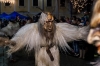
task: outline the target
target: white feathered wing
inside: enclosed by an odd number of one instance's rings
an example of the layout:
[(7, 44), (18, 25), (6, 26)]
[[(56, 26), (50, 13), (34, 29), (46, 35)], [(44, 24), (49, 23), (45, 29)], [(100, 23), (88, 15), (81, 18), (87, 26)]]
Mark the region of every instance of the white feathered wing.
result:
[[(40, 48), (41, 45), (46, 45), (46, 43), (45, 38), (44, 38), (39, 34), (38, 27), (38, 23), (30, 23), (32, 24), (28, 24), (21, 28), (15, 35), (11, 40), (11, 41), (15, 41), (16, 42), (16, 46), (11, 47), (11, 49), (7, 52), (12, 53), (26, 46), (27, 50), (29, 51), (33, 49), (34, 47), (35, 50)], [(71, 49), (67, 43), (67, 42), (79, 39), (86, 39), (87, 37), (88, 31), (86, 31), (90, 28), (89, 27), (77, 28), (79, 27), (75, 26), (65, 23), (55, 23), (56, 25), (56, 31), (54, 35), (53, 42), (55, 45), (59, 46), (64, 50), (66, 50), (66, 46), (68, 49)]]

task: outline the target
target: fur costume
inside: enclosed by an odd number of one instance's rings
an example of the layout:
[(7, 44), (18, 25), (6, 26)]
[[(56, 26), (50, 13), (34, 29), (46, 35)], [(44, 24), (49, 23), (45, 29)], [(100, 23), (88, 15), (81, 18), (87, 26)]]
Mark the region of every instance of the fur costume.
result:
[(55, 23), (54, 19), (51, 13), (47, 12), (47, 13), (42, 12), (40, 16), (40, 18), (38, 22), (36, 23), (34, 23), (28, 24), (24, 26), (20, 29), (19, 30), (11, 40), (12, 41), (16, 42), (16, 45), (14, 46), (9, 47), (12, 48), (7, 52), (9, 53), (13, 53), (22, 48), (26, 46), (26, 50), (29, 51), (31, 51), (34, 47), (35, 53), (35, 60), (36, 66), (60, 66), (59, 61), (60, 60), (59, 57), (60, 57), (59, 55), (59, 51), (58, 46), (62, 48), (62, 49), (66, 51), (67, 50), (66, 47), (71, 50), (72, 50), (68, 44), (67, 43), (67, 42), (79, 39), (84, 39), (86, 40), (88, 33), (89, 26), (84, 27), (80, 28), (79, 28), (76, 26), (71, 25), (66, 23)]

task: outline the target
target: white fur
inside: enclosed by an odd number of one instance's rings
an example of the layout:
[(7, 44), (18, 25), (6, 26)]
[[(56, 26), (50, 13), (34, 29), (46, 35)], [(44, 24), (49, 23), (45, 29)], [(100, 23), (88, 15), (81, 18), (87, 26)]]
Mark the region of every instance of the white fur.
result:
[(50, 49), (50, 50), (54, 58), (54, 61), (51, 61), (49, 56), (48, 55), (46, 51), (46, 47), (41, 47), (43, 48), (39, 49), (41, 50), (35, 53), (36, 65), (39, 66), (60, 66), (59, 63), (59, 52), (58, 47), (55, 46)]
[[(59, 46), (64, 50), (66, 50), (66, 47), (71, 50), (72, 50), (67, 43), (68, 42), (73, 40), (82, 39), (86, 38), (88, 36), (85, 36), (89, 33), (88, 32), (84, 30), (88, 29), (88, 27), (80, 28), (77, 27), (66, 23), (55, 23), (56, 27), (56, 31), (54, 35), (53, 42), (55, 45), (56, 46), (53, 46), (50, 50), (54, 58), (54, 61), (51, 61), (49, 56), (48, 55), (46, 51), (46, 47), (42, 47), (42, 48), (39, 46), (45, 46), (47, 45), (46, 40), (43, 36), (40, 35), (38, 27), (39, 26), (38, 23), (30, 23), (32, 24), (28, 24), (21, 28), (15, 35), (11, 40), (11, 41), (15, 41), (17, 43), (16, 46), (12, 47), (11, 48), (8, 52), (9, 53), (11, 53), (15, 52), (20, 49), (26, 46), (27, 50), (29, 51), (33, 49), (34, 47), (35, 51), (35, 55), (36, 65), (39, 66), (60, 66), (59, 63), (59, 53), (58, 46)], [(40, 22), (42, 22), (41, 18), (45, 19), (42, 17), (41, 17), (39, 21)], [(46, 16), (45, 17), (46, 19)]]

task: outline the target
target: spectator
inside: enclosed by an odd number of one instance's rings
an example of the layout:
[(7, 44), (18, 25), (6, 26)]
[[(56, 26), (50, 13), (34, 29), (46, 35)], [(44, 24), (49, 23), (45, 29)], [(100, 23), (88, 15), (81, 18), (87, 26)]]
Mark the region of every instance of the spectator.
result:
[(76, 56), (80, 55), (79, 54), (79, 52), (78, 41), (74, 40), (73, 43), (73, 47), (75, 55)]
[(70, 24), (77, 26), (78, 26), (76, 20), (72, 20), (72, 23)]
[(85, 44), (87, 44), (86, 41), (82, 40), (80, 40), (79, 43), (79, 58), (84, 59), (85, 58), (86, 50), (87, 45)]
[(66, 19), (66, 22), (70, 24), (70, 21), (68, 16)]

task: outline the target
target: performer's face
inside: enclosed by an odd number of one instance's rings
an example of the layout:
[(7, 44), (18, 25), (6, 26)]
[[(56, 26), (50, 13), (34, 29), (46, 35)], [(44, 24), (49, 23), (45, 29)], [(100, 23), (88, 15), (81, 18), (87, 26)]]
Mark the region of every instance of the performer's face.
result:
[(49, 32), (52, 31), (53, 27), (53, 21), (54, 19), (52, 15), (50, 15), (52, 14), (48, 12), (46, 13), (47, 15), (47, 20), (45, 21), (43, 26), (45, 30)]
[(51, 21), (46, 21), (43, 26), (45, 30), (49, 32), (52, 31), (53, 27), (53, 22)]

